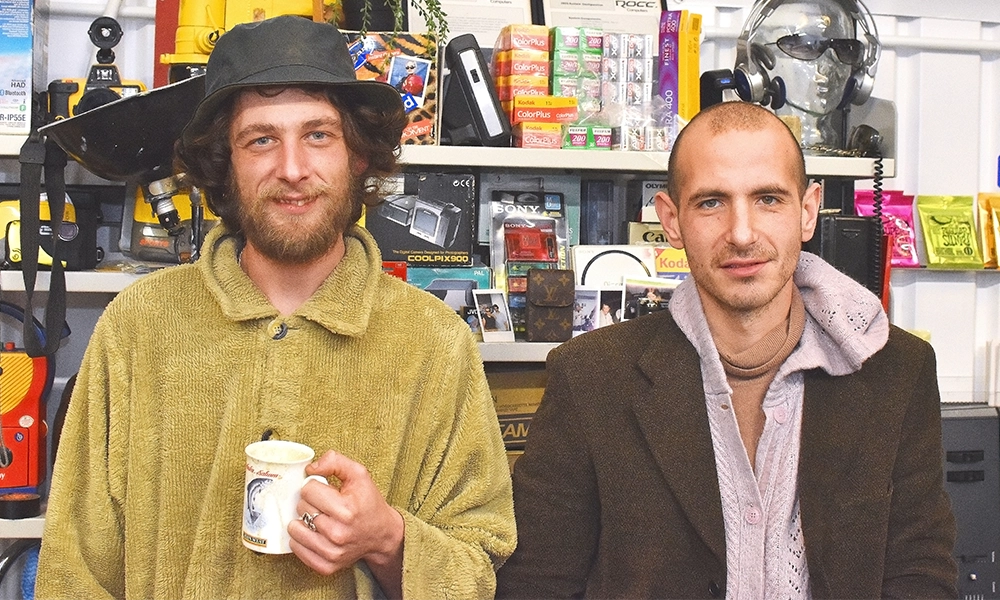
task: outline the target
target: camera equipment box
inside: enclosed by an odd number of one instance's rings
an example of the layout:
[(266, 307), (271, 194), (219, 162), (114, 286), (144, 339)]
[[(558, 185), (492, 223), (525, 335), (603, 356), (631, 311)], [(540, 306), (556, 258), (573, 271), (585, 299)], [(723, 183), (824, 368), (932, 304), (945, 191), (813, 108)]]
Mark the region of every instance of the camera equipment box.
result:
[(654, 197), (660, 191), (667, 193), (667, 180), (633, 180), (628, 182), (626, 189), (626, 216), (631, 221), (638, 221), (648, 223), (658, 223), (659, 221), (654, 208), (655, 204)]
[(434, 37), (426, 34), (384, 32), (380, 33), (370, 32), (363, 36), (360, 32), (345, 32), (358, 80), (375, 80), (390, 84), (400, 93), (408, 119), (401, 138), (401, 144), (434, 145), (438, 143), (439, 120), (438, 113), (438, 56)]
[(577, 175), (536, 175), (520, 173), (483, 172), (480, 177), (479, 186), (479, 208), (477, 242), (484, 245), (490, 244), (491, 223), (493, 216), (491, 212), (491, 203), (494, 191), (548, 193), (562, 194), (568, 229), (569, 245), (580, 244), (581, 192), (581, 177)]
[[(104, 257), (104, 249), (97, 245), (97, 230), (101, 221), (99, 204), (95, 196), (82, 191), (74, 190), (66, 195), (62, 225), (58, 228), (61, 255), (65, 269), (69, 271), (93, 270)], [(3, 257), (2, 269), (22, 269), (22, 252), (24, 233), (21, 229), (21, 219), (20, 202), (16, 185), (0, 184), (0, 253)], [(53, 232), (47, 195), (42, 193), (39, 199), (39, 215), (40, 219), (38, 264), (44, 269), (52, 266)]]
[(472, 290), (477, 289), (489, 289), (491, 285), (491, 272), (489, 267), (411, 267), (407, 269), (407, 282), (436, 296), (446, 303), (458, 313), (462, 314), (463, 310), (475, 306), (475, 301)]
[(505, 447), (509, 451), (523, 449), (529, 430), (531, 419), (541, 402), (547, 380), (545, 365), (490, 363), (486, 365), (486, 376), (493, 399)]
[(624, 277), (654, 277), (656, 272), (656, 258), (655, 247), (650, 245), (579, 245), (572, 248), (572, 263), (577, 285), (583, 286), (606, 287), (621, 286)]
[[(0, 135), (26, 135), (30, 132), (32, 117), (32, 90), (45, 80), (44, 48), (46, 44), (46, 33), (45, 20), (36, 14), (35, 2), (31, 0), (0, 0), (0, 29), (2, 35), (4, 62), (3, 73), (0, 77)], [(38, 60), (33, 60), (33, 54), (37, 48)]]
[(385, 261), (405, 261), (409, 267), (419, 266), (426, 267), (473, 266), (473, 234), (476, 206), (476, 178), (471, 174), (421, 173), (405, 173), (397, 178), (396, 192), (387, 196), (380, 206), (366, 211), (365, 226), (375, 238)]

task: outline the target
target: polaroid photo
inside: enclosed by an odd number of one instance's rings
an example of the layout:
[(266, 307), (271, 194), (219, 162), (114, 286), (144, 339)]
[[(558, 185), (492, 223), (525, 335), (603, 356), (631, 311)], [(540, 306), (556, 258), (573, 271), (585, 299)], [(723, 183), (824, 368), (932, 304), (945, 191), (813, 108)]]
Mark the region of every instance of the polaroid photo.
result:
[(621, 322), (623, 315), (622, 306), (624, 294), (624, 286), (606, 287), (599, 288), (598, 312), (595, 327), (603, 327)]
[(388, 81), (400, 94), (409, 110), (423, 106), (426, 90), (426, 84), (432, 64), (430, 60), (412, 56), (397, 55), (392, 58), (389, 71)]
[(510, 316), (510, 311), (502, 290), (498, 289), (473, 289), (479, 321), (479, 326), (484, 342), (514, 342), (515, 338)]
[(621, 307), (622, 315), (622, 320), (628, 320), (649, 314), (656, 311), (667, 309), (674, 289), (682, 282), (678, 279), (642, 278), (625, 277), (623, 280), (624, 290)]
[(583, 333), (591, 331), (595, 329), (597, 320), (600, 300), (600, 288), (586, 288), (576, 287), (575, 292), (573, 310), (573, 319), (572, 334), (574, 337)]

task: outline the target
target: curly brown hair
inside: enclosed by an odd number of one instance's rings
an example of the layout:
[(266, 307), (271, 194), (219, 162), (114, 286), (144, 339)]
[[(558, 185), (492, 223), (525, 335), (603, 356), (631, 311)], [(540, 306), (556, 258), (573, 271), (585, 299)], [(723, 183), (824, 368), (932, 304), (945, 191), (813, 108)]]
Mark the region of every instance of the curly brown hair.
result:
[[(362, 205), (373, 207), (382, 202), (382, 189), (387, 179), (399, 171), (400, 138), (407, 119), (401, 103), (396, 111), (386, 113), (373, 109), (355, 89), (316, 85), (294, 86), (311, 95), (325, 96), (340, 113), (347, 147), (352, 159), (367, 160), (367, 168), (358, 176), (364, 185), (358, 202), (352, 208), (351, 223), (361, 218)], [(187, 182), (204, 192), (208, 208), (220, 218), (231, 231), (239, 232), (238, 201), (231, 186), (231, 150), (229, 138), (233, 109), (238, 94), (232, 94), (222, 102), (206, 130), (198, 134), (177, 141), (175, 147), (174, 172), (185, 174)], [(281, 88), (247, 88), (267, 93)]]

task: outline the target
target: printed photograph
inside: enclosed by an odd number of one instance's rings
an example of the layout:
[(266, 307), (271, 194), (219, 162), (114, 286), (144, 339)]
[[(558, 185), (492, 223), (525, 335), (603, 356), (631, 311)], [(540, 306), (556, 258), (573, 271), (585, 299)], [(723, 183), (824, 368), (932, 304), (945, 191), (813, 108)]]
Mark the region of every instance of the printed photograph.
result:
[(622, 320), (628, 320), (668, 308), (670, 298), (675, 288), (680, 284), (682, 280), (672, 280), (657, 278), (633, 278), (625, 277), (624, 282), (624, 294), (621, 307), (622, 313)]

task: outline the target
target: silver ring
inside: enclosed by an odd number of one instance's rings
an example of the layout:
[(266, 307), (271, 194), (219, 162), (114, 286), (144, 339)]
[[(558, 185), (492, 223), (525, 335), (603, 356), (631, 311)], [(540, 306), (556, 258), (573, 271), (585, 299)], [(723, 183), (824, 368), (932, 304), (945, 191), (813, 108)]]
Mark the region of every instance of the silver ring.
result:
[(301, 518), (300, 518), (303, 522), (311, 531), (316, 532), (316, 527), (314, 521), (319, 515), (320, 513), (311, 514), (307, 512), (302, 514)]

